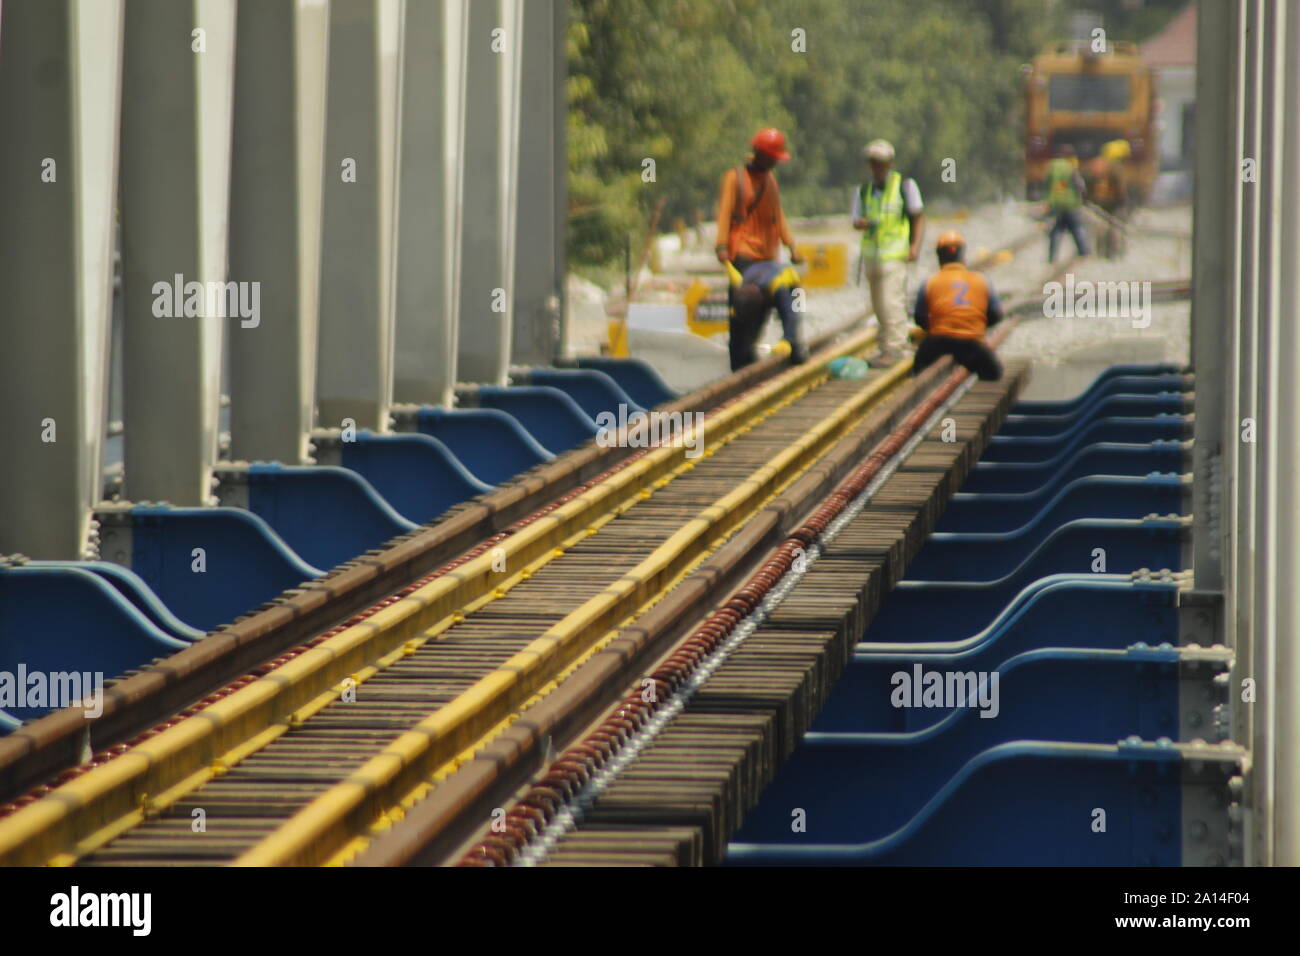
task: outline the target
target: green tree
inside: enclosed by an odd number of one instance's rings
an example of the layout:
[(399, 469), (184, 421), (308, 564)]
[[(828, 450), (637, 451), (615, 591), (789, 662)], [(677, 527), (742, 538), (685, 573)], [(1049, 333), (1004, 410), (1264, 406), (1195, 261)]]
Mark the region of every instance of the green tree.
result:
[[(897, 167), (916, 177), (927, 199), (967, 203), (1020, 191), (1022, 66), (1061, 32), (1072, 9), (1104, 7), (1108, 30), (1157, 30), (1181, 8), (1181, 0), (1149, 0), (1137, 9), (1127, 0), (1050, 5), (1034, 0), (570, 0), (569, 48), (570, 257), (576, 264), (602, 264), (619, 258), (629, 236), (639, 237), (661, 197), (666, 218), (713, 215), (721, 173), (745, 159), (753, 131), (772, 124), (786, 132), (793, 160), (778, 170), (786, 212), (793, 216), (846, 212), (851, 191), (866, 173), (860, 150), (872, 138), (889, 138), (897, 148)], [(943, 180), (944, 159), (955, 161), (956, 182)], [(647, 182), (644, 161), (654, 160), (654, 180)]]

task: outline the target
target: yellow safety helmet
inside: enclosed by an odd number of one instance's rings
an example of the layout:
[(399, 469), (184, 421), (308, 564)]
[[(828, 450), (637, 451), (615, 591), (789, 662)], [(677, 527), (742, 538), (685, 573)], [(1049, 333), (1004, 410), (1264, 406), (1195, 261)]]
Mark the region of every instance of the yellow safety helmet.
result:
[(1131, 153), (1131, 147), (1127, 140), (1119, 139), (1105, 143), (1102, 148), (1102, 153), (1105, 159), (1109, 161), (1113, 161), (1125, 159), (1129, 157)]

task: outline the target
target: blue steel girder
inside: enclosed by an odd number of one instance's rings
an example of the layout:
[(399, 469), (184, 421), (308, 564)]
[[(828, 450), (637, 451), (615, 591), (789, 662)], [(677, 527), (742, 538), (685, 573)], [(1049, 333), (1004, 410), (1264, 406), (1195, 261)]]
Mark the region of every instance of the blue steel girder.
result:
[[(321, 576), (324, 572), (304, 562), (264, 520), (247, 510), (226, 507), (174, 508), (164, 505), (137, 505), (124, 512), (113, 512), (113, 521), (125, 521), (130, 527), (131, 552), (124, 561), (181, 621), (206, 632), (229, 622), (307, 580)], [(101, 537), (112, 530), (103, 526)], [(114, 553), (105, 556), (118, 561)]]
[[(94, 680), (110, 679), (191, 645), (163, 631), (104, 575), (83, 567), (0, 566), (0, 673), (12, 676), (13, 686), (0, 686), (0, 715), (0, 730), (13, 728), (15, 721), (34, 719), (52, 709), (51, 704), (66, 706), (73, 701), (50, 697), (54, 684), (75, 673), (82, 678), (80, 686), (85, 687), (84, 675), (99, 675)], [(24, 675), (40, 674), (45, 682), (43, 706), (35, 706), (35, 688)], [(22, 698), (8, 696), (18, 692), (18, 683), (25, 685)]]
[[(732, 865), (969, 865), (1179, 866), (1183, 861), (1182, 843), (1183, 809), (1191, 788), (1204, 789), (1223, 807), (1232, 801), (1230, 779), (1240, 774), (1243, 754), (1239, 749), (1129, 739), (1113, 745), (1026, 741), (1001, 743), (973, 757), (905, 823), (892, 829), (873, 823), (876, 806), (856, 804), (860, 831), (874, 834), (861, 842), (844, 842), (830, 822), (818, 832), (816, 817), (806, 816), (802, 833), (791, 827), (789, 809), (782, 829), (765, 830), (760, 836), (766, 842), (732, 842), (725, 861)], [(822, 787), (850, 793), (831, 778), (821, 781)]]
[(1090, 475), (1119, 475), (1138, 476), (1156, 472), (1185, 472), (1188, 453), (1183, 443), (1176, 440), (1160, 440), (1146, 443), (1125, 443), (1099, 442), (1043, 462), (1031, 463), (996, 462), (978, 462), (958, 491), (970, 493), (1026, 493), (1048, 488), (1059, 488), (1073, 480)]
[(417, 527), (395, 510), (362, 475), (350, 469), (336, 466), (287, 466), (276, 463), (255, 463), (247, 468), (247, 500), (249, 509), (266, 520), (298, 555), (315, 567), (332, 568)]
[[(1216, 692), (1215, 675), (1228, 672), (1231, 654), (1223, 649), (1213, 661), (1181, 661), (1192, 652), (1144, 649), (1104, 651), (1051, 648), (1021, 654), (998, 667), (996, 685), (988, 675), (982, 696), (974, 690), (970, 706), (941, 710), (912, 707), (902, 677), (886, 689), (900, 717), (884, 720), (863, 716), (869, 705), (845, 712), (840, 722), (819, 721), (825, 730), (809, 732), (766, 790), (736, 839), (768, 839), (763, 834), (788, 829), (789, 806), (802, 806), (819, 825), (846, 842), (865, 841), (903, 825), (970, 760), (990, 747), (1016, 740), (1110, 743), (1136, 735), (1145, 739), (1178, 738), (1180, 697)], [(848, 802), (819, 784), (830, 779), (854, 794), (857, 802)], [(925, 672), (948, 675), (945, 665), (926, 661)], [(874, 808), (869, 818), (859, 812), (862, 804)], [(958, 692), (968, 693), (974, 674)], [(898, 673), (911, 677), (905, 662)]]
[(1160, 440), (1185, 440), (1191, 438), (1193, 419), (1189, 416), (1164, 413), (1147, 417), (1107, 417), (1084, 422), (1064, 433), (1053, 436), (992, 436), (982, 456), (981, 461), (1030, 463), (1042, 462), (1065, 455), (1071, 455), (1080, 449), (1100, 442), (1129, 443), (1145, 443)]
[[(1030, 739), (1106, 742), (1130, 735), (1179, 737), (1178, 705), (1179, 651), (1168, 645), (1153, 649), (1144, 644), (1118, 648), (1079, 648), (1056, 644), (1024, 650), (1033, 640), (1019, 639), (1002, 646), (996, 641), (959, 654), (903, 652), (863, 652), (860, 646), (812, 729), (829, 733), (914, 734), (942, 727), (952, 729), (961, 715), (973, 711), (987, 715), (978, 724), (1011, 727), (1001, 740)], [(933, 673), (955, 681), (960, 674), (983, 675), (988, 678), (969, 708), (952, 709), (942, 697), (922, 704), (922, 694)], [(1097, 739), (1076, 729), (1058, 730), (1062, 724), (1105, 728)], [(1038, 641), (1053, 640), (1053, 634), (1039, 632)], [(978, 737), (989, 745), (1002, 741)], [(1150, 709), (1141, 708), (1144, 701), (1154, 702)], [(1117, 661), (1131, 665), (1128, 669), (1115, 666)], [(1059, 711), (1049, 720), (1047, 711)]]
[(1075, 410), (1061, 414), (1024, 413), (1014, 412), (1005, 418), (997, 434), (1008, 436), (1053, 436), (1065, 433), (1085, 422), (1107, 417), (1145, 417), (1163, 413), (1185, 414), (1192, 412), (1192, 396), (1179, 392), (1161, 392), (1150, 394), (1121, 393), (1102, 395)]
[(624, 416), (646, 410), (628, 395), (608, 373), (594, 369), (571, 369), (536, 368), (527, 370), (526, 379), (533, 385), (555, 387), (571, 397), (587, 415), (594, 419), (603, 413), (611, 413), (618, 419), (620, 406), (624, 407)]
[(418, 524), (433, 520), (455, 505), (491, 491), (493, 487), (474, 476), (440, 440), (425, 434), (378, 434), (361, 429), (352, 441), (339, 441), (341, 465), (363, 476), (392, 508), (405, 519)]
[(666, 383), (653, 366), (641, 359), (633, 358), (616, 358), (604, 356), (585, 356), (577, 359), (577, 365), (581, 368), (598, 370), (610, 375), (629, 396), (643, 408), (650, 409), (678, 397), (677, 393)]
[(1135, 519), (1076, 519), (1058, 526), (1044, 537), (1036, 526), (1003, 533), (935, 533), (909, 565), (904, 580), (941, 582), (976, 579), (992, 582), (1009, 577), (1025, 582), (1050, 574), (1078, 572), (1099, 573), (1127, 573), (1144, 568), (1178, 568), (1183, 544), (1190, 532), (1188, 517), (1151, 515)]
[(1045, 645), (1116, 649), (1140, 640), (1152, 645), (1178, 641), (1177, 616), (1178, 583), (1171, 576), (1148, 579), (1100, 575), (1052, 575), (1013, 589), (1012, 584), (902, 582), (892, 591), (867, 628), (858, 647), (862, 651), (925, 651), (944, 653), (985, 649), (999, 660), (1017, 652)]
[(1046, 488), (1036, 492), (1009, 494), (977, 493), (958, 493), (953, 495), (935, 528), (937, 532), (963, 533), (1002, 532), (1032, 528), (1039, 534), (1073, 520), (1087, 518), (1138, 518), (1148, 514), (1184, 514), (1191, 487), (1190, 479), (1177, 474), (1152, 474), (1143, 476), (1089, 476), (1076, 479), (1061, 489)]
[(1193, 378), (1175, 366), (1133, 366), (1115, 365), (1101, 373), (1084, 392), (1072, 399), (1064, 400), (1021, 400), (1014, 405), (1012, 411), (1018, 414), (1064, 414), (1084, 406), (1101, 395), (1124, 393), (1153, 393), (1165, 391), (1190, 391), (1193, 386)]
[(141, 578), (128, 568), (108, 561), (37, 561), (26, 561), (22, 567), (51, 569), (74, 568), (92, 572), (110, 584), (154, 625), (167, 635), (185, 641), (195, 641), (205, 636), (205, 632), (186, 624), (174, 615)]
[(540, 444), (556, 453), (561, 453), (586, 442), (598, 434), (596, 422), (565, 392), (550, 386), (518, 386), (514, 387), (482, 386), (477, 389), (477, 401), (480, 406), (498, 409), (512, 415)]
[(554, 455), (527, 432), (515, 418), (505, 412), (492, 408), (447, 409), (438, 407), (422, 407), (415, 414), (415, 426), (418, 431), (442, 441), (475, 476), (490, 484), (501, 484), (542, 463), (553, 459)]

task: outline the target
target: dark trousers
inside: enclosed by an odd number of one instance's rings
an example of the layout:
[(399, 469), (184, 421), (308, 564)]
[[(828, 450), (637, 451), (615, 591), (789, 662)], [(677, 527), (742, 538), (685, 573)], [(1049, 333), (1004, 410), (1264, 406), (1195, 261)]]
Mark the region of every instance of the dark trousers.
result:
[(1072, 235), (1079, 255), (1088, 255), (1088, 248), (1079, 211), (1074, 209), (1059, 210), (1049, 233), (1049, 263), (1054, 261), (1058, 242), (1060, 234), (1067, 231)]
[(999, 380), (1002, 375), (1002, 366), (993, 351), (981, 340), (932, 335), (927, 335), (918, 346), (913, 361), (912, 373), (915, 375), (945, 355), (951, 355), (956, 363), (977, 374), (981, 380)]
[[(793, 289), (789, 287), (778, 288), (771, 296), (765, 292), (762, 308), (746, 313), (737, 308), (734, 298), (734, 287), (728, 287), (729, 308), (729, 350), (731, 369), (735, 371), (757, 361), (756, 345), (772, 309), (776, 309), (782, 325), (783, 337), (797, 352), (800, 345), (798, 316), (793, 307)], [(741, 274), (752, 264), (753, 260), (737, 259), (732, 263)]]

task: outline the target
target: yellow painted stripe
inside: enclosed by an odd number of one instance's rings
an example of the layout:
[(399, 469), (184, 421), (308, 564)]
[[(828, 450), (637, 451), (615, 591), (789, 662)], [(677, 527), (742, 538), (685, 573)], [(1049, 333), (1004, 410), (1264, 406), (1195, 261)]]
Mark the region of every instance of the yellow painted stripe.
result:
[(717, 541), (750, 517), (793, 474), (819, 457), (877, 401), (907, 374), (911, 363), (900, 363), (854, 395), (712, 505), (688, 521), (630, 571), (585, 602), (493, 672), (402, 735), (339, 784), (332, 787), (235, 862), (244, 866), (313, 865), (326, 861), (352, 837), (358, 818), (367, 823), (388, 814), (413, 785), (412, 772), (423, 777), (453, 758), (499, 722), (638, 605), (666, 586), (682, 563), (696, 559), (711, 541)]

